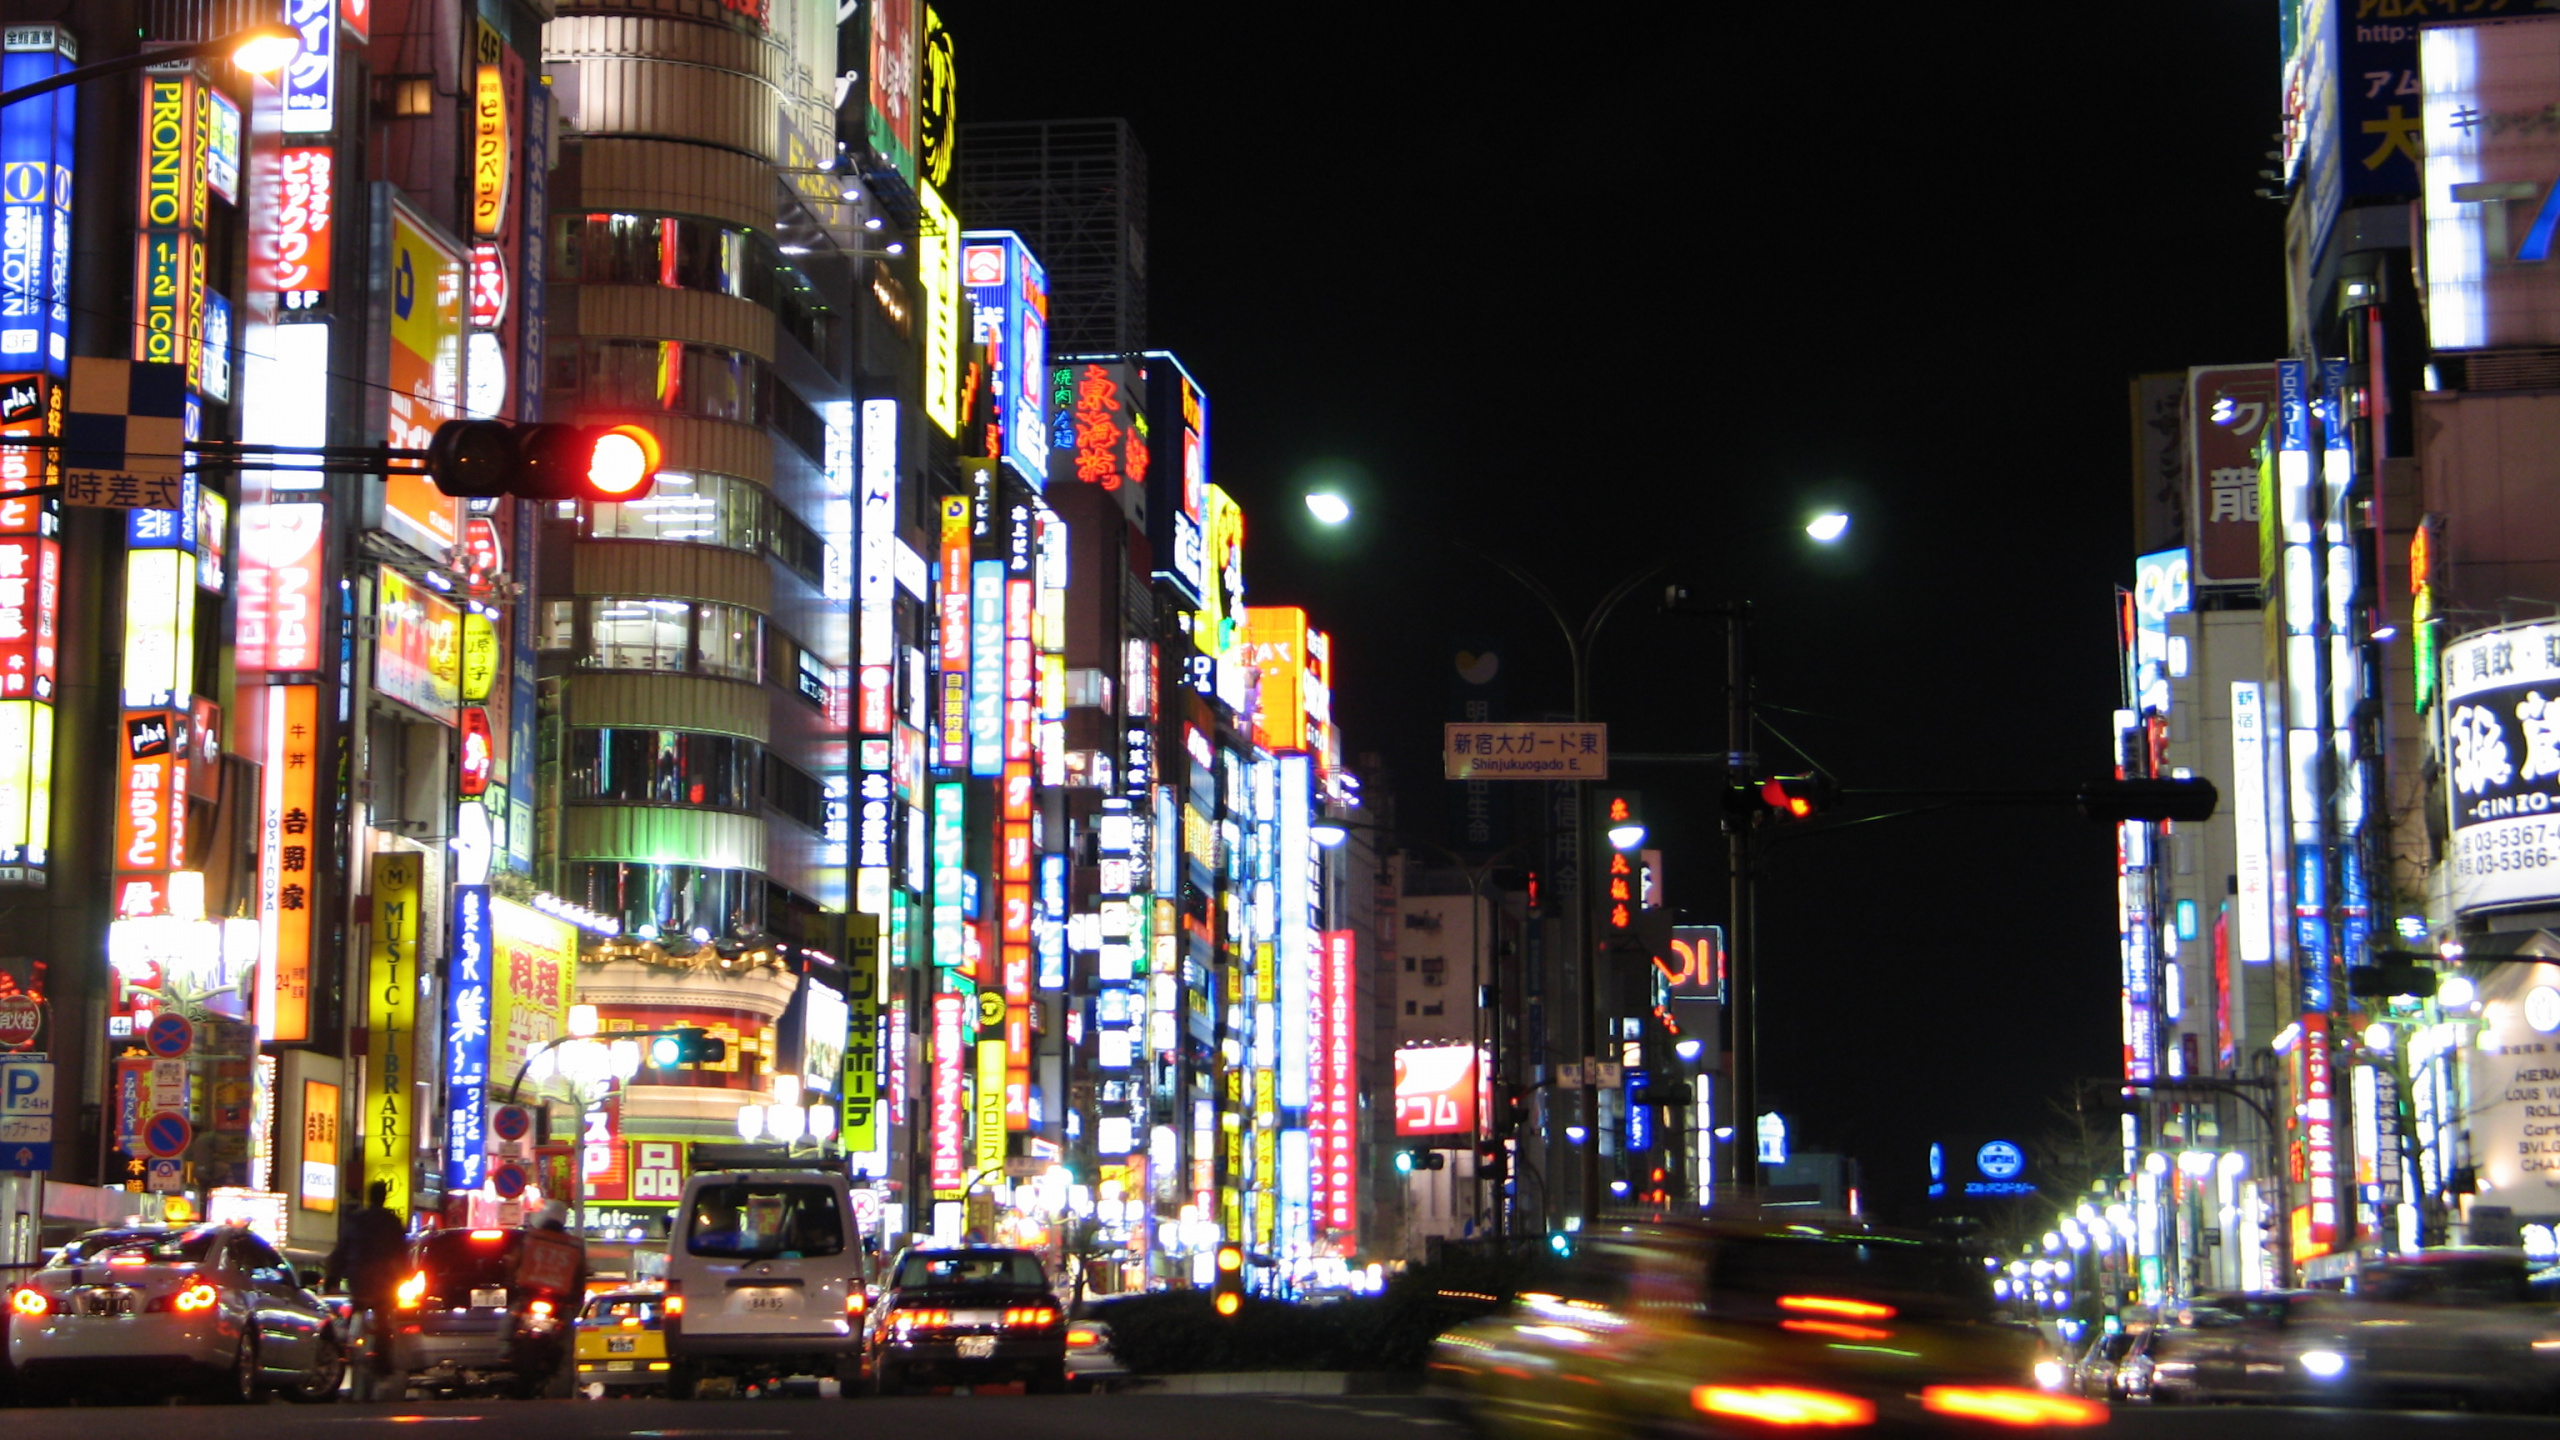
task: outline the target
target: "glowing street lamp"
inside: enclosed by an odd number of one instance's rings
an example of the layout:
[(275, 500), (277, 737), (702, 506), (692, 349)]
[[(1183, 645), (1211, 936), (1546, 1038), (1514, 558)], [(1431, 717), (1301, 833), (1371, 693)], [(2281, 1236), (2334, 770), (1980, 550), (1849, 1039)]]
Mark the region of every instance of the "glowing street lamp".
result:
[(1835, 542), (1844, 536), (1850, 525), (1850, 518), (1845, 512), (1829, 511), (1815, 516), (1805, 527), (1805, 532), (1817, 542), (1827, 544)]
[(1347, 499), (1338, 493), (1329, 491), (1309, 493), (1305, 498), (1306, 505), (1312, 517), (1320, 524), (1330, 527), (1342, 525), (1351, 518), (1352, 509)]
[(301, 53), (301, 36), (291, 27), (275, 21), (249, 26), (214, 39), (171, 46), (156, 46), (125, 56), (79, 67), (0, 93), (0, 108), (99, 78), (171, 62), (221, 55), (251, 74), (273, 75), (292, 63)]

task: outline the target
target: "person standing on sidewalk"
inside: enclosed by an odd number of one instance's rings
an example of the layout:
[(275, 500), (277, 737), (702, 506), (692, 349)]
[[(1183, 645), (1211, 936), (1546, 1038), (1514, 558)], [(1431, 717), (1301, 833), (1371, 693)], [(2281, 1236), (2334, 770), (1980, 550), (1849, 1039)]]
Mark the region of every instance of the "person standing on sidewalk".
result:
[(406, 1222), (387, 1206), (388, 1186), (378, 1179), (367, 1186), (367, 1205), (342, 1219), (338, 1244), (328, 1258), (323, 1281), (332, 1287), (344, 1281), (352, 1302), (355, 1333), (362, 1337), (367, 1364), (360, 1390), (369, 1390), (371, 1380), (386, 1373), (388, 1364), (388, 1317), (395, 1304), (395, 1293), (407, 1264), (408, 1240)]

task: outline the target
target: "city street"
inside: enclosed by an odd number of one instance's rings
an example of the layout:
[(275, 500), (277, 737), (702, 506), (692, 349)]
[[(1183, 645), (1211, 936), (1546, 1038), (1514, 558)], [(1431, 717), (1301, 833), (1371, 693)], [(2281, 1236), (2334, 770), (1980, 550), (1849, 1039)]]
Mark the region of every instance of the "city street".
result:
[[(1222, 1440), (1302, 1440), (1312, 1425), (1330, 1440), (1413, 1440), (1426, 1433), (1461, 1434), (1434, 1402), (1420, 1398), (1355, 1396), (1314, 1399), (1140, 1394), (1099, 1397), (946, 1396), (846, 1402), (803, 1399), (685, 1403), (654, 1401), (499, 1402), (296, 1408), (279, 1405), (234, 1410), (188, 1406), (182, 1420), (192, 1440), (341, 1440), (393, 1433), (384, 1427), (452, 1424), (482, 1438), (543, 1436), (543, 1440), (820, 1440), (856, 1429), (879, 1440), (942, 1440), (959, 1423), (1003, 1433), (1010, 1440), (1131, 1440), (1216, 1434)], [(2226, 1407), (2199, 1409), (2119, 1408), (2108, 1429), (2117, 1435), (2272, 1440), (2374, 1436), (2481, 1437), (2547, 1435), (2552, 1425), (2547, 1417)], [(67, 1440), (98, 1434), (101, 1424), (148, 1423), (133, 1411), (106, 1416), (85, 1408), (17, 1412), (12, 1433), (27, 1440)]]

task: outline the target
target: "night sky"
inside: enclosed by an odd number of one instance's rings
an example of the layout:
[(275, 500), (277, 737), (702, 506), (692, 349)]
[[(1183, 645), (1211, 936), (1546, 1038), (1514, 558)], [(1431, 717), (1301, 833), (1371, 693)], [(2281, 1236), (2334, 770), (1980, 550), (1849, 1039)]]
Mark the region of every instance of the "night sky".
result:
[[(1775, 726), (1849, 786), (2061, 785), (2104, 773), (2116, 691), (2110, 597), (2131, 575), (2129, 376), (2276, 355), (2282, 343), (2281, 209), (2253, 195), (2278, 121), (2275, 5), (2167, 0), (2140, 7), (1838, 5), (1672, 7), (1282, 6), (945, 0), (967, 120), (1127, 116), (1151, 157), (1152, 345), (1177, 351), (1211, 396), (1211, 474), (1245, 505), (1250, 599), (1304, 605), (1337, 637), (1337, 710), (1350, 752), (1379, 751), (1407, 827), (1446, 839), (1437, 751), (1460, 644), (1496, 641), (1514, 718), (1570, 707), (1568, 670), (1554, 624), (1508, 580), (1444, 543), (1464, 537), (1541, 575), (1576, 616), (1620, 577), (1676, 553), (1700, 596), (1755, 602), (1760, 695)], [(1909, 1214), (1933, 1135), (2039, 1129), (2048, 1097), (2119, 1065), (2111, 837), (2073, 812), (2004, 810), (1933, 813), (1793, 839), (1774, 850), (1762, 894), (1763, 1100), (1791, 1114), (1799, 1142), (1858, 1155), (1877, 1203)], [(1602, 634), (1594, 706), (1622, 751), (1722, 751), (1721, 651), (1712, 627), (1656, 614), (1647, 589)], [(1675, 908), (1718, 921), (1725, 890), (1712, 784), (1693, 771), (1620, 772), (1645, 789)], [(1319, 534), (1299, 498), (1323, 482), (1361, 507), (1347, 533)], [(1827, 504), (1856, 515), (1850, 544), (1816, 555), (1798, 527)]]

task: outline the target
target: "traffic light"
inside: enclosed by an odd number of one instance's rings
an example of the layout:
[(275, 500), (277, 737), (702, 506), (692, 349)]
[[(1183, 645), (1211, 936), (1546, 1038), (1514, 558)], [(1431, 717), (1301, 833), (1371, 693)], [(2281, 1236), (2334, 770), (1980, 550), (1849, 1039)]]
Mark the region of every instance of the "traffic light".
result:
[(1807, 819), (1836, 805), (1839, 795), (1837, 784), (1826, 774), (1772, 777), (1762, 782), (1759, 791), (1760, 803), (1781, 815), (1793, 819)]
[(1483, 1178), (1498, 1179), (1503, 1175), (1508, 1153), (1507, 1146), (1499, 1140), (1479, 1142), (1476, 1148), (1477, 1173)]
[(1244, 1286), (1243, 1253), (1239, 1245), (1222, 1243), (1215, 1251), (1214, 1304), (1217, 1315), (1231, 1318), (1241, 1307)]
[(1491, 1125), (1496, 1136), (1507, 1136), (1517, 1133), (1524, 1128), (1530, 1116), (1532, 1091), (1530, 1087), (1514, 1084), (1502, 1086), (1498, 1092)]
[(647, 497), (653, 488), (663, 451), (654, 434), (639, 425), (581, 426), (558, 424), (516, 424), (494, 420), (458, 420), (441, 423), (428, 443), (428, 475), (443, 494), (465, 498), (492, 498), (506, 494), (537, 501), (631, 502)]
[(726, 1060), (726, 1041), (711, 1035), (699, 1027), (682, 1027), (652, 1038), (648, 1053), (649, 1064), (661, 1069), (684, 1065), (718, 1064)]
[(2200, 822), (2211, 819), (2218, 805), (2218, 791), (2210, 781), (2202, 778), (2178, 779), (2125, 778), (2091, 781), (2081, 786), (2076, 797), (2079, 810), (2089, 819), (2110, 823), (2132, 820), (2187, 822)]
[(1394, 1163), (1399, 1173), (1408, 1174), (1417, 1171), (1435, 1171), (1445, 1168), (1446, 1161), (1444, 1156), (1436, 1150), (1425, 1148), (1413, 1148), (1397, 1151)]

